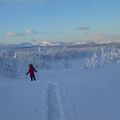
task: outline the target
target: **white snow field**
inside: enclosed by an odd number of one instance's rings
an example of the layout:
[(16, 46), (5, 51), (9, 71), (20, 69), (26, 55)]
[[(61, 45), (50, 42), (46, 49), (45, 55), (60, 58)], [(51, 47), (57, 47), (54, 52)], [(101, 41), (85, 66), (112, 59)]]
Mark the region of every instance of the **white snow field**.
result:
[(109, 65), (104, 65), (99, 68), (89, 69), (81, 69), (77, 67), (76, 68), (60, 69), (45, 69), (38, 72), (37, 77), (37, 81), (31, 82), (28, 77), (25, 79), (1, 79), (0, 82), (0, 120), (120, 120), (120, 65), (116, 64), (107, 64)]
[[(9, 46), (0, 45), (0, 120), (120, 120), (120, 47), (120, 43), (112, 43), (100, 43), (72, 44), (74, 43), (67, 44), (63, 43), (41, 44), (38, 45), (28, 44), (13, 45)], [(26, 76), (27, 68), (30, 63), (33, 63), (38, 72), (36, 75), (37, 81), (30, 81), (29, 76)]]

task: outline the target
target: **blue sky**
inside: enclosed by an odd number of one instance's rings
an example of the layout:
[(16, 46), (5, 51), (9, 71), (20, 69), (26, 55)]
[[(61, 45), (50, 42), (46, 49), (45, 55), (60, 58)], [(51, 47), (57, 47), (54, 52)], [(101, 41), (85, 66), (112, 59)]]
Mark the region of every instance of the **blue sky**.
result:
[(0, 43), (13, 43), (26, 42), (57, 41), (73, 42), (76, 41), (91, 41), (96, 40), (94, 41), (107, 40), (116, 40), (120, 39), (120, 1), (118, 0), (0, 0)]

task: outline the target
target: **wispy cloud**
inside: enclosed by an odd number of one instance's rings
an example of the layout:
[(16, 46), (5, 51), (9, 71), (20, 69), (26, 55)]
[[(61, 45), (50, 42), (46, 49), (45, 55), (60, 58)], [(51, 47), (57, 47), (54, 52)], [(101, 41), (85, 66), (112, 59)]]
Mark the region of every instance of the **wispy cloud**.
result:
[(90, 30), (92, 28), (85, 26), (81, 26), (83, 27), (78, 27), (77, 30)]
[(37, 31), (30, 28), (27, 29), (26, 28), (24, 34), (27, 35), (32, 35), (38, 33)]
[(27, 29), (26, 28), (24, 32), (8, 32), (4, 35), (7, 37), (13, 37), (20, 36), (18, 37), (22, 36), (26, 36), (33, 35), (39, 33), (37, 31), (30, 28)]
[(17, 36), (17, 33), (15, 32), (8, 32), (4, 35), (7, 37), (12, 37)]

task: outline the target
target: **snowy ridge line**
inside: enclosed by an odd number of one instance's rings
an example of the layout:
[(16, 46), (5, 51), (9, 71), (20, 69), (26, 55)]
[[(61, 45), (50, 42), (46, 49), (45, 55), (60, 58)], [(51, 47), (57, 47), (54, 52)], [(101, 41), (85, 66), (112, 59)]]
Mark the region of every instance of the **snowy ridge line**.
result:
[(87, 46), (95, 46), (93, 45), (97, 46), (101, 46), (112, 45), (120, 45), (120, 40), (116, 40), (114, 41), (95, 41), (87, 42), (89, 41), (84, 42), (86, 41), (71, 42), (50, 42), (46, 41), (36, 42), (23, 42), (15, 44), (10, 44), (6, 45), (4, 44), (0, 44), (0, 47), (6, 47), (17, 48), (15, 49), (20, 48), (18, 49), (23, 48), (29, 48), (41, 46), (41, 47), (44, 46), (44, 47), (48, 46), (52, 47), (57, 46), (84, 46), (82, 47)]

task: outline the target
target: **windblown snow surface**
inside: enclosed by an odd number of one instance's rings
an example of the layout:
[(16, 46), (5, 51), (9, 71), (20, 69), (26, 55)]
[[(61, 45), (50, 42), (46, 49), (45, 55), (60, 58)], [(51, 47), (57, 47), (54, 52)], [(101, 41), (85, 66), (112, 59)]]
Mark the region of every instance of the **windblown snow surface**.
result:
[[(98, 52), (93, 51), (93, 54), (87, 58), (87, 64), (84, 59), (77, 59), (69, 60), (69, 64), (73, 66), (61, 67), (57, 63), (52, 61), (53, 62), (49, 63), (55, 67), (39, 69), (36, 75), (37, 81), (31, 82), (28, 76), (21, 74), (24, 76), (16, 77), (1, 77), (0, 80), (0, 120), (120, 120), (120, 80), (120, 71), (119, 56), (116, 57), (116, 54), (119, 55), (118, 51), (114, 50), (108, 54), (107, 52), (101, 55), (103, 58), (99, 62), (95, 59), (98, 58), (97, 54)], [(26, 73), (25, 68), (22, 72)], [(107, 58), (102, 56), (106, 56), (107, 54)], [(111, 58), (108, 60), (108, 56)], [(117, 61), (114, 64), (114, 60)], [(106, 61), (109, 61), (107, 63), (106, 65)], [(84, 61), (86, 63), (83, 65)], [(101, 65), (97, 64), (100, 63)]]

